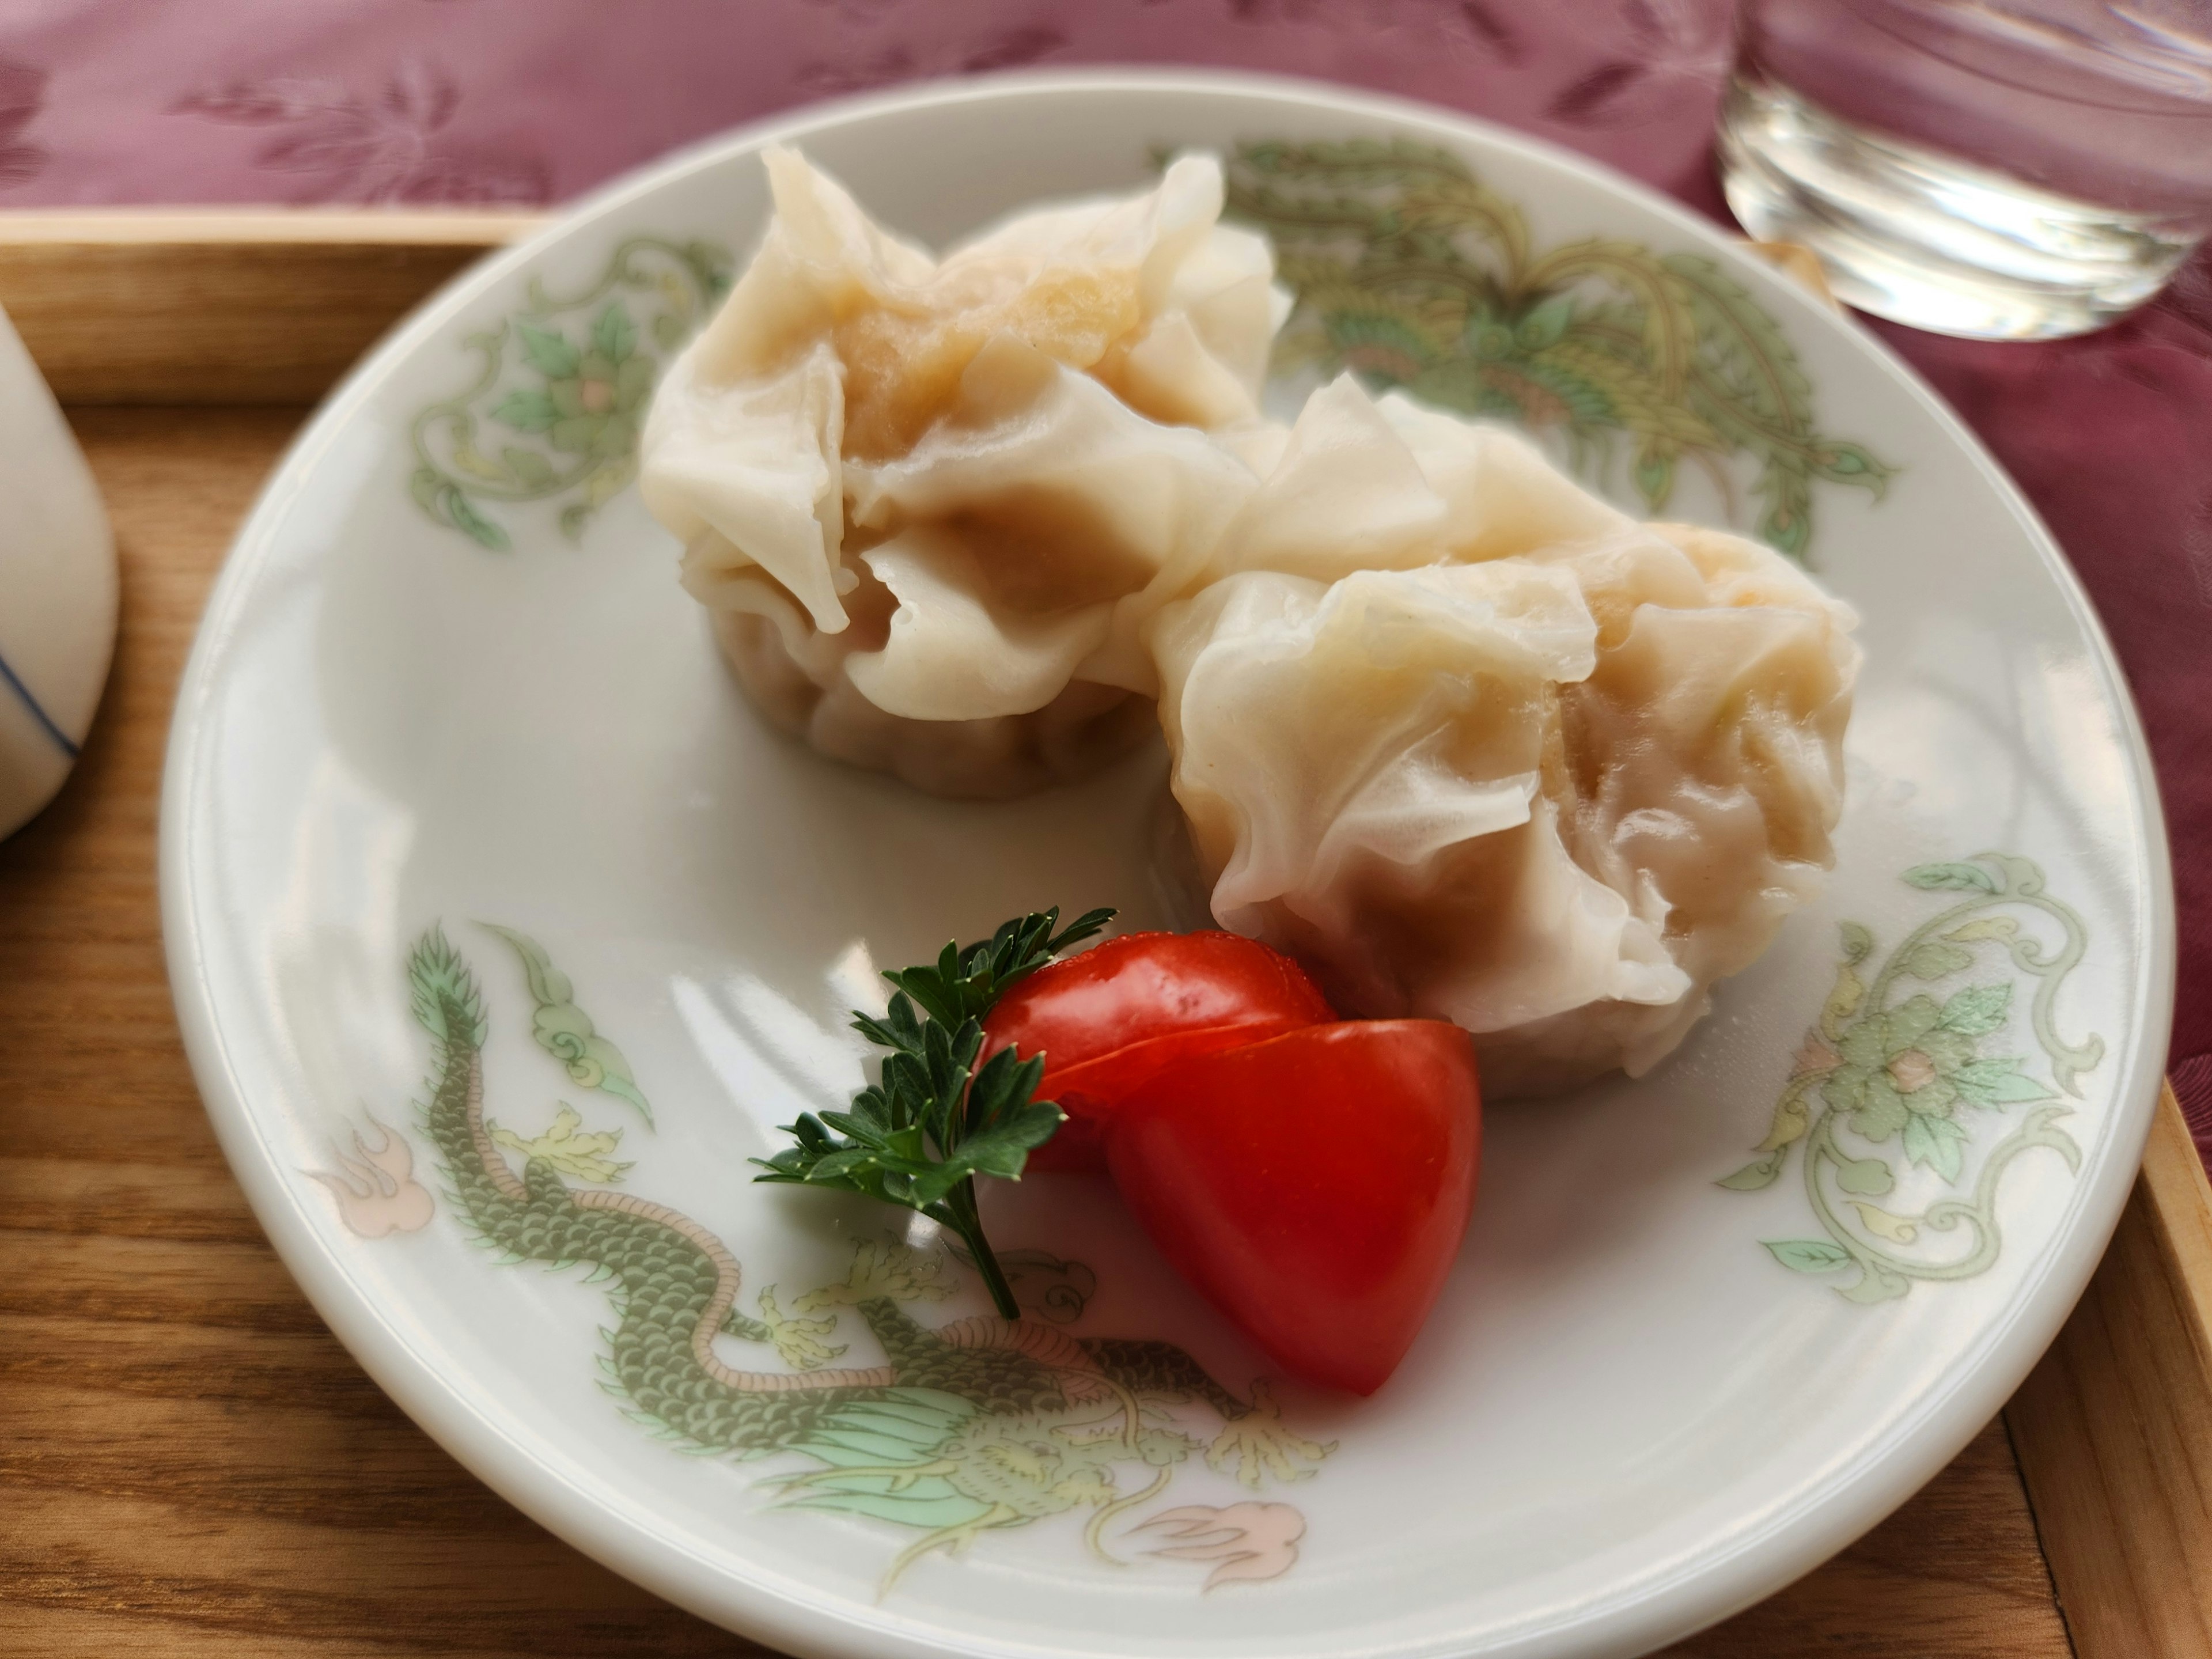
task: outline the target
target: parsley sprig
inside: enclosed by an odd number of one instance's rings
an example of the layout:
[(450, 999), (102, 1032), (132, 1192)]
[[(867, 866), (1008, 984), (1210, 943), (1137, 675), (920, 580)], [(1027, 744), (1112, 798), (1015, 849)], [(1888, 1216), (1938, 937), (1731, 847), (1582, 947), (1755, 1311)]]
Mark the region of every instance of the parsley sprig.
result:
[(1045, 1068), (1042, 1055), (1020, 1061), (1008, 1047), (976, 1067), (983, 1040), (981, 1020), (1006, 991), (1073, 945), (1099, 933), (1115, 912), (1095, 908), (1056, 933), (1056, 907), (1004, 923), (989, 939), (962, 948), (949, 942), (935, 963), (884, 972), (896, 989), (881, 1018), (854, 1011), (854, 1029), (885, 1050), (879, 1082), (860, 1091), (848, 1110), (803, 1115), (786, 1129), (798, 1143), (756, 1164), (766, 1170), (756, 1181), (812, 1186), (860, 1194), (916, 1211), (951, 1231), (965, 1243), (1003, 1317), (1019, 1318), (1019, 1307), (981, 1229), (973, 1178), (979, 1175), (1018, 1180), (1030, 1152), (1053, 1136), (1066, 1116), (1055, 1103), (1033, 1098)]

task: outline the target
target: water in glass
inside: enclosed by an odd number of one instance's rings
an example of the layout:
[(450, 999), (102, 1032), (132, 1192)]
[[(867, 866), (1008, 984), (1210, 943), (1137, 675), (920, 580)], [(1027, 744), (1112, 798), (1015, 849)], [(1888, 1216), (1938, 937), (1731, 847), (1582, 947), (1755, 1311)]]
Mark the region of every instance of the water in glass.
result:
[(1744, 0), (1740, 59), (1723, 106), (1719, 136), (1724, 187), (1731, 209), (1756, 238), (1802, 243), (1818, 255), (1838, 297), (1867, 311), (1939, 331), (1979, 337), (2045, 338), (2098, 328), (2152, 295), (2212, 228), (2212, 0)]

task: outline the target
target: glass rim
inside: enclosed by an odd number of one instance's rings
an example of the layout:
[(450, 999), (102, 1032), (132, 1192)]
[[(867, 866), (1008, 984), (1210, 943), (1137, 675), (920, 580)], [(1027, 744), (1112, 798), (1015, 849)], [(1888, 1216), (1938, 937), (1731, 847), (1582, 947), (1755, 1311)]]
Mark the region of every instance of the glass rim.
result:
[[(2014, 34), (1970, 32), (1965, 20), (1970, 15), (1987, 16), (2010, 8), (1969, 0), (1828, 0), (1909, 52), (1940, 61), (1984, 82), (2082, 108), (2107, 110), (2131, 117), (2189, 123), (2212, 119), (2212, 39), (2204, 40), (2203, 71), (2193, 75), (2179, 68), (2160, 74), (2164, 63), (2113, 52), (2098, 38), (2079, 31), (2052, 32), (2039, 41)], [(2061, 65), (2115, 93), (2132, 89), (2138, 99), (2082, 95), (2080, 78), (2059, 86), (2021, 72), (2021, 66)], [(1764, 0), (1738, 0), (1738, 60), (1757, 61), (1753, 39)], [(1955, 44), (1960, 36), (1975, 44), (2004, 49), (2011, 62), (2002, 68), (1980, 60)], [(1898, 27), (1899, 14), (1931, 24), (1951, 38), (1930, 40)], [(2106, 65), (2126, 65), (2138, 73), (2128, 76), (2106, 73)], [(2158, 75), (2154, 81), (2142, 75), (2144, 70)]]

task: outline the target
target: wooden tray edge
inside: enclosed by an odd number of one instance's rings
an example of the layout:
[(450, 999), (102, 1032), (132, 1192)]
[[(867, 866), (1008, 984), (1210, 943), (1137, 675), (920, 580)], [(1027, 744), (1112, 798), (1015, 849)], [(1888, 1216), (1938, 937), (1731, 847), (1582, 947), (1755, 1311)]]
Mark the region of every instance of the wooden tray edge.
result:
[(546, 216), (519, 212), (158, 209), (0, 213), (0, 301), (58, 396), (64, 404), (297, 404), (317, 400), (393, 323), (475, 259), (540, 228)]
[(2005, 1415), (2062, 1607), (2081, 1659), (2199, 1659), (2212, 1656), (2212, 1191), (2171, 1087), (2162, 1091), (2142, 1170), (2104, 1261), (2061, 1335), (2008, 1406)]

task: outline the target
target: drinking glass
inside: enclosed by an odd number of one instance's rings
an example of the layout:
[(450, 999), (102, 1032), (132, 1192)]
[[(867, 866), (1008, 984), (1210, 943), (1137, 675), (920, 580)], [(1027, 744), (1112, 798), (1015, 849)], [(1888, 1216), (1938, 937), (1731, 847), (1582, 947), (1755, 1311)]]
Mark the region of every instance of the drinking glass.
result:
[(1723, 108), (1719, 134), (1724, 192), (1735, 216), (1755, 238), (1801, 243), (1817, 255), (1837, 295), (1852, 306), (1928, 330), (1973, 337), (2035, 339), (2087, 332), (2148, 300), (2212, 228), (2212, 0), (1741, 0), (1739, 58)]

